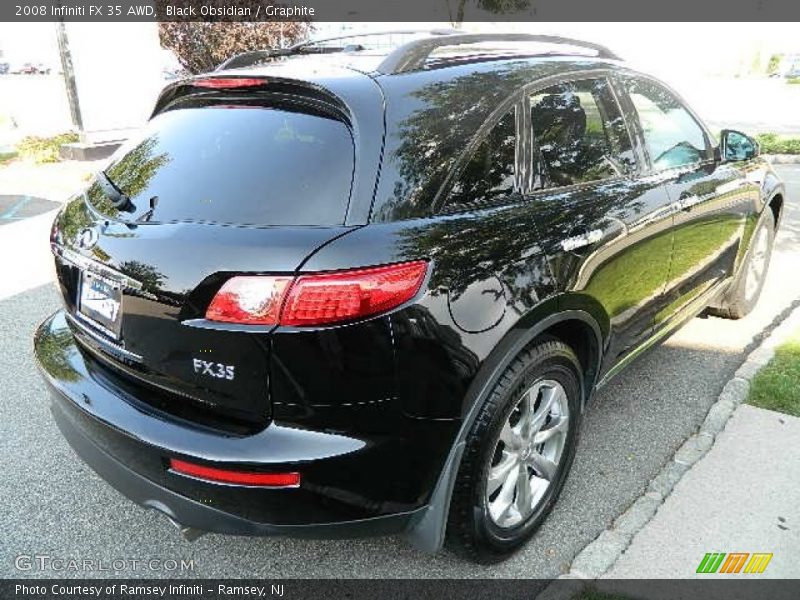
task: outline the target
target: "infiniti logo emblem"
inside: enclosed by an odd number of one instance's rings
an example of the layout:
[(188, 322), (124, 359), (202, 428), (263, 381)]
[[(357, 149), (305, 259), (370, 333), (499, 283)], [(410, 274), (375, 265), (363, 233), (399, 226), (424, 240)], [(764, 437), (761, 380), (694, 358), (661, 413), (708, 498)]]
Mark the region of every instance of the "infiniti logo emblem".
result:
[(77, 241), (78, 246), (83, 249), (89, 249), (95, 246), (99, 239), (99, 235), (96, 229), (92, 228), (85, 228), (78, 234)]

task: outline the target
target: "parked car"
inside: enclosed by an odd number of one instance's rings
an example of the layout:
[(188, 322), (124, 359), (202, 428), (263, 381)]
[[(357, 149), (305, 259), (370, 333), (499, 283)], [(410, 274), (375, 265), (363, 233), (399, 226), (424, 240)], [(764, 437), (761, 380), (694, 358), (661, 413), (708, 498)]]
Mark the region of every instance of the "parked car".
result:
[[(457, 552), (484, 563), (503, 559), (524, 543), (550, 513), (573, 461), (582, 414), (596, 391), (635, 359), (705, 309), (736, 319), (751, 311), (761, 292), (785, 198), (783, 185), (749, 136), (728, 129), (718, 141), (692, 110), (666, 84), (630, 68), (603, 46), (548, 36), (443, 34), (412, 41), (382, 54), (363, 48), (337, 54), (311, 44), (235, 58), (222, 70), (173, 83), (164, 90), (142, 135), (126, 144), (88, 187), (65, 205), (53, 224), (51, 240), (64, 306), (35, 333), (35, 353), (52, 394), (54, 419), (76, 452), (106, 480), (134, 501), (165, 514), (191, 537), (203, 532), (324, 537), (401, 533), (418, 547), (435, 552), (446, 540)], [(249, 64), (267, 56), (277, 59), (264, 67)]]
[(40, 63), (36, 64), (27, 62), (11, 69), (11, 73), (16, 74), (36, 75), (37, 74), (50, 74), (51, 69)]
[(10, 69), (10, 66), (8, 62), (0, 62), (0, 74), (8, 74)]

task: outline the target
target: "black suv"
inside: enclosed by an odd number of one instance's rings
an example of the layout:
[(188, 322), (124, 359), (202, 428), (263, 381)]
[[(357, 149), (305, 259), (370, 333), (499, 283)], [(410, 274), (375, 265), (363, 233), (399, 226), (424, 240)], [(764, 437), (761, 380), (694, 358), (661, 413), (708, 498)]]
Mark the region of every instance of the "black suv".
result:
[(784, 200), (783, 186), (750, 137), (723, 130), (720, 143), (669, 87), (629, 68), (603, 46), (548, 36), (440, 34), (409, 41), (385, 53), (362, 44), (310, 43), (279, 52), (255, 52), (234, 58), (220, 71), (173, 83), (162, 92), (149, 123), (57, 217), (50, 237), (65, 307), (42, 324), (35, 337), (36, 356), (53, 393), (53, 414), (63, 434), (87, 463), (130, 499), (166, 514), (190, 536), (205, 531), (252, 535), (341, 536), (404, 533), (420, 548), (435, 550), (448, 538), (455, 549), (479, 561), (498, 560), (523, 544), (550, 511), (570, 469), (583, 410), (593, 393), (640, 354), (705, 309), (736, 319), (751, 310), (760, 294)]

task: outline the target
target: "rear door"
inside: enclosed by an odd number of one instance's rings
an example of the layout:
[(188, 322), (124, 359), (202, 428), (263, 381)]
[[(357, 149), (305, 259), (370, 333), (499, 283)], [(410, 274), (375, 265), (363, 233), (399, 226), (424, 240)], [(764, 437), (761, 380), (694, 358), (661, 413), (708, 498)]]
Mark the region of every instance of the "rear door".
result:
[(350, 197), (354, 165), (354, 144), (350, 127), (341, 115), (312, 99), (261, 90), (215, 90), (187, 95), (151, 120), (139, 136), (121, 149), (83, 195), (67, 206), (58, 219), (55, 237), (59, 276), (71, 320), (79, 340), (98, 360), (99, 374), (122, 391), (184, 418), (247, 428), (265, 426), (270, 414), (269, 379), (270, 329), (209, 322), (203, 318), (209, 302), (227, 279), (238, 274), (293, 273), (314, 250), (352, 229), (344, 225)]
[(624, 94), (632, 110), (648, 163), (650, 176), (663, 181), (670, 199), (674, 233), (672, 257), (663, 307), (655, 314), (658, 329), (682, 319), (706, 305), (710, 296), (733, 274), (739, 252), (745, 221), (758, 204), (759, 186), (749, 181), (735, 165), (718, 163), (715, 159), (710, 136), (696, 117), (675, 94), (659, 83), (647, 77), (628, 76), (621, 79)]
[(671, 247), (669, 200), (660, 181), (640, 177), (640, 160), (610, 83), (605, 74), (583, 76), (532, 92), (528, 100), (535, 150), (531, 200), (536, 206), (535, 222), (546, 245), (554, 274), (561, 288), (575, 298), (586, 298), (589, 306), (598, 303), (610, 329), (610, 340), (602, 368), (605, 373), (629, 355), (652, 334), (654, 315), (662, 296), (669, 266)]

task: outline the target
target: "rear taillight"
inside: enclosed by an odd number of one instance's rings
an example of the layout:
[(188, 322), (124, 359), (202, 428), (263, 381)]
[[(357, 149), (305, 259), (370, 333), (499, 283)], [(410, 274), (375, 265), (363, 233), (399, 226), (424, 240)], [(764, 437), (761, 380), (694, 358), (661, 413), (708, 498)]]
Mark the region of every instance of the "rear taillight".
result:
[(217, 78), (197, 79), (190, 82), (191, 86), (213, 89), (230, 89), (261, 86), (267, 83), (265, 79), (261, 78), (254, 78), (235, 77), (231, 78)]
[(278, 323), (281, 308), (286, 291), (292, 281), (292, 277), (250, 276), (239, 276), (228, 280), (214, 297), (206, 312), (206, 319), (216, 321), (249, 324), (274, 325)]
[(170, 469), (177, 473), (217, 483), (266, 487), (297, 487), (300, 483), (300, 474), (295, 472), (269, 473), (223, 469), (196, 464), (176, 459), (170, 459)]
[(425, 278), (428, 264), (424, 261), (404, 263), (340, 272), (302, 275), (295, 278), (275, 276), (236, 276), (226, 282), (209, 305), (206, 315), (208, 320), (247, 324), (300, 326), (315, 326), (355, 320), (388, 311), (412, 299), (418, 292)]

